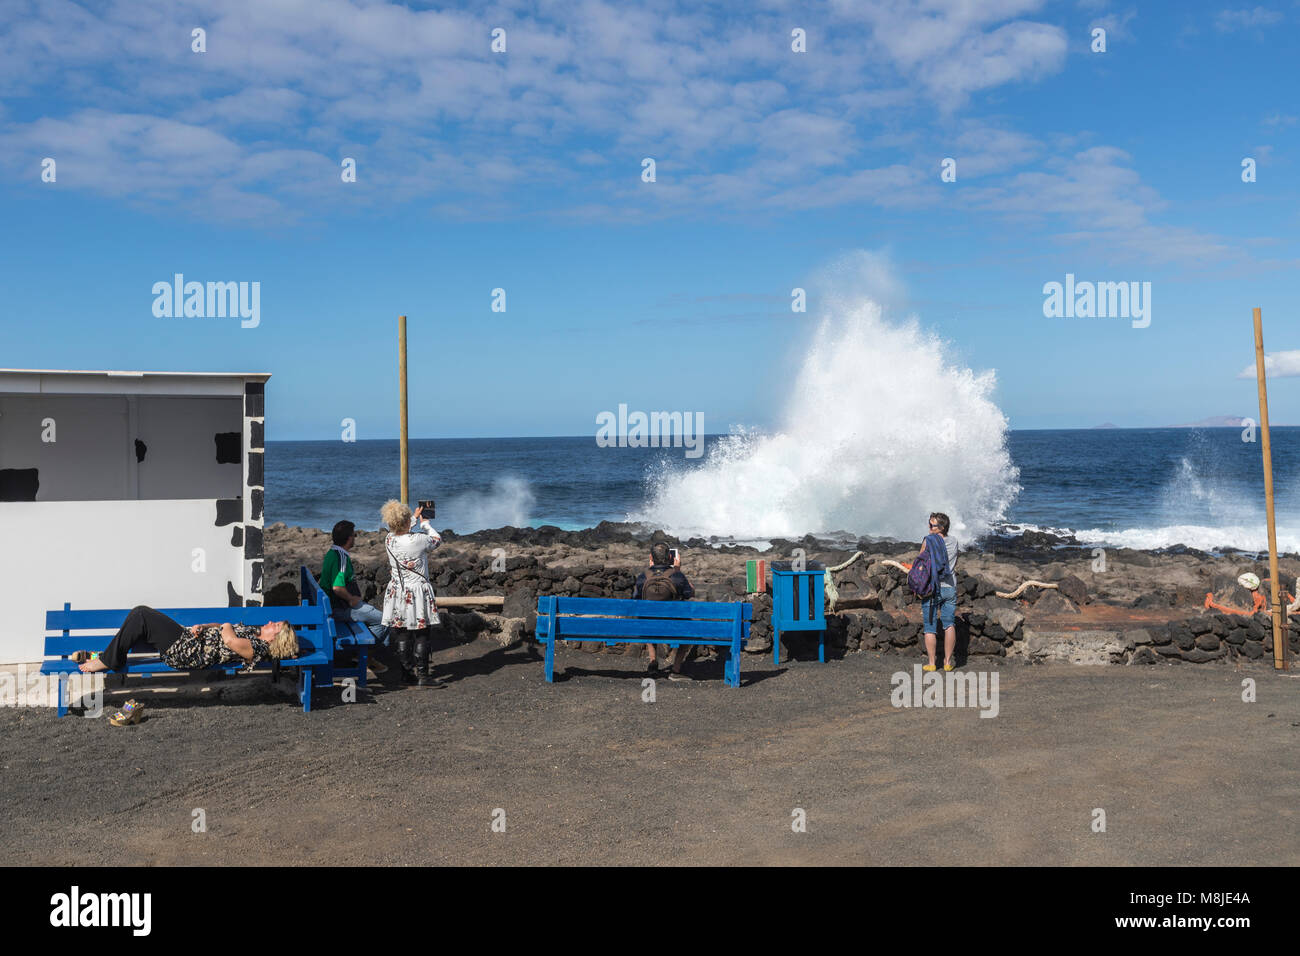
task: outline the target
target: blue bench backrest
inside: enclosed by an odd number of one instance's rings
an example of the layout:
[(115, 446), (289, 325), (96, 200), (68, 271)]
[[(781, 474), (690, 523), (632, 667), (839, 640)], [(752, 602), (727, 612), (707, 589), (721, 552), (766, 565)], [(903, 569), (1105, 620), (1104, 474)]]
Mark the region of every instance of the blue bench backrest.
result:
[(782, 629), (794, 629), (817, 630), (824, 628), (824, 616), (825, 590), (823, 570), (803, 571), (793, 571), (773, 570), (773, 615), (780, 620)]
[(729, 642), (735, 637), (747, 638), (753, 609), (748, 602), (643, 601), (639, 600), (542, 596), (538, 600), (537, 637), (543, 640), (551, 635), (553, 621), (557, 638), (593, 636), (661, 638), (700, 638)]
[(358, 643), (373, 644), (373, 637), (365, 625), (354, 622), (339, 621), (334, 618), (331, 597), (321, 586), (310, 570), (305, 565), (300, 567), (300, 590), (304, 603), (310, 606), (323, 608), (326, 629), (335, 646), (354, 646)]

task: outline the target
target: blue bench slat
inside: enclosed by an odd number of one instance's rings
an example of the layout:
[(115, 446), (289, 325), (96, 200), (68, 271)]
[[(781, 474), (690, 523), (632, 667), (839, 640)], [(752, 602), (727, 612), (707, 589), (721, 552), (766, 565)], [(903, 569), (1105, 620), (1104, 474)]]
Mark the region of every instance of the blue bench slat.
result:
[[(643, 624), (645, 628), (617, 630), (600, 624), (610, 619), (584, 619), (584, 627), (572, 629), (562, 625), (557, 626), (559, 641), (605, 641), (609, 643), (650, 643), (675, 645), (679, 643), (713, 645), (724, 645), (732, 643), (735, 623), (715, 622), (692, 622), (717, 624), (723, 629), (722, 633), (701, 634), (697, 629), (682, 629), (683, 633), (668, 633), (665, 627), (653, 625), (670, 625), (682, 622), (658, 621), (629, 622)], [(547, 618), (538, 616), (536, 636), (539, 641), (548, 641), (551, 633)], [(747, 642), (750, 634), (750, 622), (742, 622), (741, 644)]]
[[(211, 623), (240, 623), (260, 625), (280, 620), (289, 620), (294, 627), (320, 625), (320, 610), (298, 606), (294, 607), (161, 608), (157, 610), (184, 625)], [(131, 609), (56, 610), (46, 611), (46, 629), (52, 631), (68, 629), (104, 629), (115, 631), (120, 627)]]
[[(126, 674), (181, 673), (164, 662), (158, 656), (138, 655), (128, 659), (126, 667), (97, 673), (121, 675)], [(314, 652), (307, 655), (292, 659), (282, 659), (280, 663), (281, 667), (312, 667), (328, 663), (328, 656), (323, 652)], [(42, 662), (41, 674), (79, 673), (79, 667), (75, 662), (67, 659), (55, 659)], [(238, 662), (229, 662), (196, 669), (205, 671), (214, 670), (226, 670), (233, 673), (241, 669), (244, 665)], [(268, 669), (271, 665), (270, 661), (259, 662), (258, 668), (264, 663)]]
[[(49, 636), (45, 638), (44, 651), (45, 657), (70, 655), (80, 650), (102, 651), (111, 639), (112, 635), (83, 635), (76, 636)], [(308, 632), (304, 629), (295, 629), (301, 653), (308, 653), (318, 650), (318, 644), (323, 647), (327, 639)]]
[(338, 619), (333, 620), (337, 633), (337, 646), (373, 645), (376, 643), (373, 633), (364, 623), (353, 621), (342, 621)]
[[(151, 667), (158, 672), (174, 672), (175, 669), (166, 664), (155, 653), (129, 655), (125, 668), (108, 671), (103, 673), (141, 672)], [(280, 659), (281, 667), (293, 667), (314, 666), (328, 662), (329, 657), (324, 651), (311, 648), (304, 648), (300, 646), (300, 651), (306, 651), (297, 657)], [(79, 668), (75, 661), (65, 657), (56, 657), (43, 661), (42, 673), (69, 673), (78, 672)], [(238, 662), (229, 662), (196, 669), (208, 670), (226, 667), (237, 670), (245, 665)]]
[(542, 601), (556, 601), (558, 615), (595, 615), (607, 617), (641, 617), (733, 620), (736, 606), (740, 603), (744, 620), (752, 618), (752, 605), (739, 602), (651, 601), (624, 599), (580, 598), (552, 596), (540, 596), (539, 601), (539, 614), (544, 613)]
[[(633, 644), (646, 643), (663, 644), (673, 647), (684, 645), (727, 647), (733, 642), (729, 639), (678, 637), (661, 638), (657, 635), (632, 635), (617, 637), (602, 635), (573, 635), (561, 632), (558, 639), (561, 641), (606, 643), (611, 645), (618, 644)], [(747, 635), (741, 640), (742, 644), (749, 639)]]
[(575, 617), (558, 617), (556, 621), (558, 637), (563, 640), (583, 636), (633, 637), (673, 639), (684, 638), (710, 639), (719, 643), (731, 643), (734, 631), (734, 623), (721, 621), (632, 619)]

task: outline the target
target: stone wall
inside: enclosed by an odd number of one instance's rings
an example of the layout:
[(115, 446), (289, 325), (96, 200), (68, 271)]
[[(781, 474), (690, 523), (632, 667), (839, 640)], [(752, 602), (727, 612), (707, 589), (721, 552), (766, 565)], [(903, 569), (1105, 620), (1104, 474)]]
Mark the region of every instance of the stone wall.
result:
[[(1028, 589), (1019, 601), (996, 598), (999, 585), (979, 575), (958, 573), (958, 660), (981, 655), (1090, 663), (1202, 663), (1235, 658), (1260, 659), (1272, 654), (1271, 628), (1264, 614), (1251, 619), (1191, 609), (1188, 616), (1135, 630), (1132, 622), (1083, 623), (1102, 606), (1093, 604), (1085, 582), (1070, 574), (1055, 574), (1058, 590)], [(564, 544), (567, 535), (597, 535), (599, 528), (580, 533), (504, 528), (521, 539), (505, 541), (508, 558), (493, 558), (491, 544), (448, 535), (431, 562), (432, 580), (439, 596), (506, 595), (501, 614), (443, 611), (445, 636), (456, 641), (489, 631), (508, 644), (534, 638), (538, 595), (629, 598), (644, 543), (612, 529), (600, 534), (605, 558), (584, 537), (579, 548)], [(860, 561), (835, 577), (841, 599), (857, 606), (827, 615), (827, 646), (835, 653), (863, 650), (917, 656), (923, 653), (919, 602), (908, 593), (903, 575), (894, 569)], [(692, 551), (691, 577), (698, 600), (731, 601), (751, 599), (755, 609), (747, 652), (771, 654), (771, 595), (746, 595), (742, 555), (724, 548)], [(271, 529), (266, 552), (267, 604), (297, 604), (298, 564), (316, 568), (329, 540), (321, 532), (278, 526)], [(381, 558), (381, 539), (372, 532), (353, 554), (364, 598), (379, 607), (388, 578), (387, 562)], [(785, 636), (786, 650), (800, 657), (815, 653), (816, 636), (796, 631)], [(592, 653), (641, 654), (641, 646), (574, 645)], [(1292, 653), (1300, 654), (1300, 622), (1290, 623)]]

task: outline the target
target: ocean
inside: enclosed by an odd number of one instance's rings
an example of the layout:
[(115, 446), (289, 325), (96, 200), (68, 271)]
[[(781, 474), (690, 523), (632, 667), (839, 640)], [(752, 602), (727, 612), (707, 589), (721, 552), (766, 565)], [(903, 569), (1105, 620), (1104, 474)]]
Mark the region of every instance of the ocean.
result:
[[(1044, 529), (1101, 545), (1156, 548), (1180, 544), (1208, 551), (1228, 547), (1257, 552), (1266, 548), (1261, 445), (1244, 441), (1239, 428), (1189, 429), (1006, 430), (996, 448), (969, 447), (966, 437), (939, 434), (901, 461), (898, 447), (817, 450), (814, 436), (747, 434), (709, 437), (703, 457), (691, 460), (678, 448), (598, 447), (593, 435), (578, 437), (417, 440), (410, 441), (410, 499), (436, 499), (436, 527), (463, 533), (506, 525), (555, 525), (569, 530), (590, 527), (602, 521), (643, 521), (681, 536), (717, 536), (746, 542), (836, 533), (918, 540), (930, 510), (949, 512), (962, 538)], [(379, 506), (399, 492), (399, 448), (397, 440), (268, 442), (265, 521), (327, 529), (343, 517), (368, 530), (379, 528)], [(1272, 429), (1279, 548), (1300, 552), (1300, 427)], [(1001, 460), (1005, 487), (965, 489), (962, 484), (967, 464), (980, 455)], [(987, 485), (990, 466), (971, 469)], [(809, 462), (799, 467), (799, 442)]]
[[(920, 540), (931, 510), (949, 514), (959, 542), (1034, 529), (1074, 535), (1084, 542), (1149, 549), (1182, 545), (1202, 550), (1266, 548), (1261, 447), (1237, 428), (1013, 431), (997, 401), (997, 371), (968, 369), (953, 346), (914, 320), (891, 321), (870, 297), (835, 300), (814, 333), (797, 370), (782, 386), (783, 405), (771, 429), (712, 435), (702, 456), (692, 458), (678, 435), (678, 447), (600, 447), (595, 430), (583, 437), (423, 440), (411, 442), (410, 497), (437, 500), (436, 527), (464, 533), (486, 528), (549, 524), (570, 530), (591, 527), (603, 520), (639, 522), (684, 538), (699, 536), (748, 543), (805, 536)], [(345, 517), (365, 529), (377, 529), (379, 506), (399, 491), (397, 440), (354, 442), (271, 442), (267, 448), (266, 520), (326, 528)], [(1300, 428), (1275, 428), (1272, 433), (1279, 547), (1300, 552)]]

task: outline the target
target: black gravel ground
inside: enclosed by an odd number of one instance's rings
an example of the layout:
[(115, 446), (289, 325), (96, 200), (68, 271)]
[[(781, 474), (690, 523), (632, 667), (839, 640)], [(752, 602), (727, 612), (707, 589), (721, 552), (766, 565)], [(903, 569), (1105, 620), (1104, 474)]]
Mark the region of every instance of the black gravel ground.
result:
[[(440, 651), (435, 660), (449, 685), (431, 691), (375, 682), (351, 704), (319, 691), (314, 713), (305, 716), (283, 687), (257, 675), (165, 692), (137, 679), (111, 691), (106, 707), (131, 695), (147, 702), (148, 720), (130, 729), (37, 708), (0, 709), (0, 857), (4, 864), (735, 864), (1298, 864), (1300, 825), (1293, 797), (1300, 788), (1300, 684), (1263, 666), (1078, 667), (976, 662), (999, 675), (999, 715), (987, 720), (974, 709), (893, 708), (890, 675), (915, 661), (860, 652), (829, 664), (746, 659), (741, 689), (725, 688), (718, 663), (701, 662), (695, 683), (656, 682), (654, 703), (643, 701), (642, 672), (631, 659), (562, 650), (567, 678), (547, 686), (536, 651), (482, 640)], [(1242, 702), (1242, 679), (1257, 681), (1258, 703)], [(1105, 811), (1106, 832), (1094, 832), (1095, 807)], [(796, 809), (806, 813), (806, 833), (792, 830)], [(197, 809), (204, 810), (207, 832), (193, 832)]]

